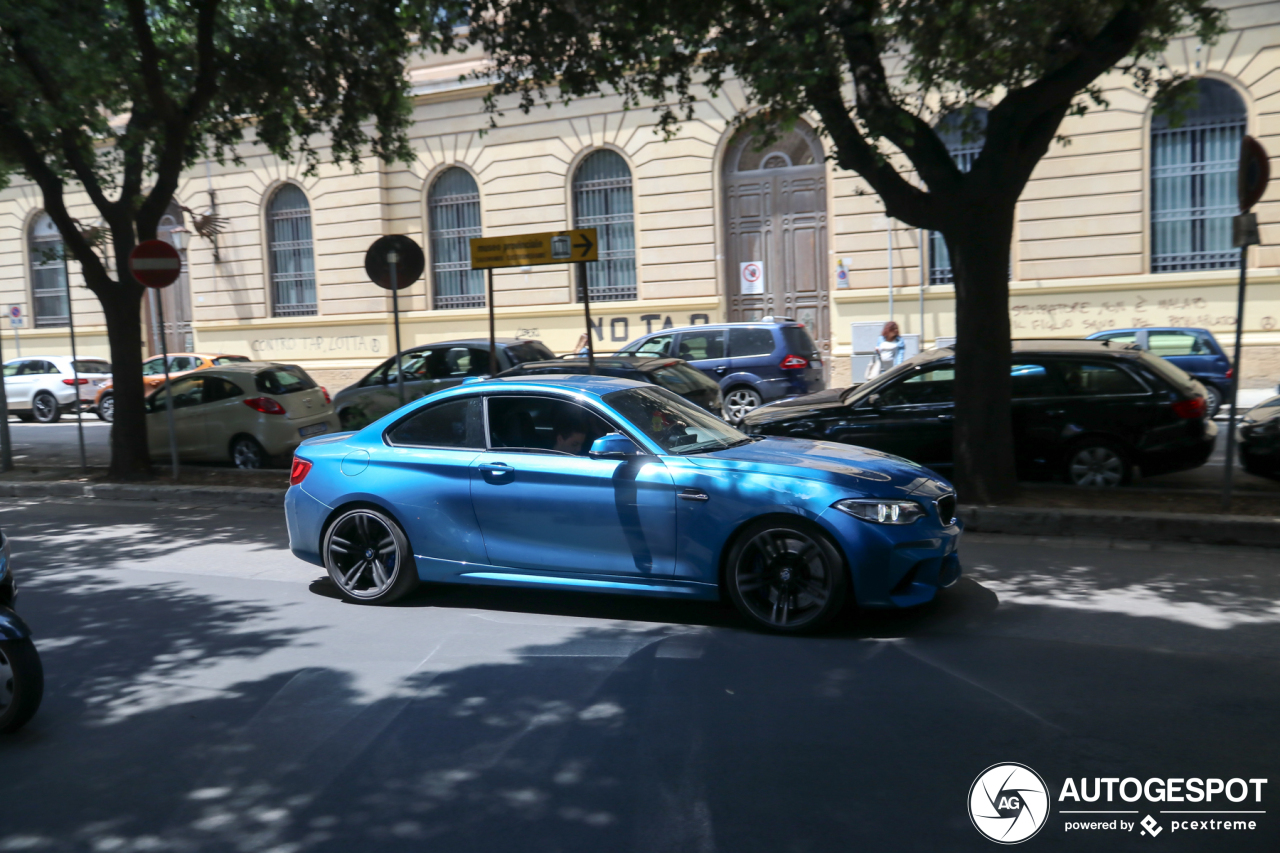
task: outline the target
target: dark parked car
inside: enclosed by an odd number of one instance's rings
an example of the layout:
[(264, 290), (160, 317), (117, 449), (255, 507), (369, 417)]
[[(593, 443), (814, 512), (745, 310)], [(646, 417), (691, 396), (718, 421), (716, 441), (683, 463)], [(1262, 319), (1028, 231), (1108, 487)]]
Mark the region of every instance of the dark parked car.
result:
[[(1011, 370), (1015, 451), (1020, 477), (1060, 476), (1077, 485), (1115, 486), (1128, 482), (1137, 466), (1145, 476), (1198, 467), (1211, 455), (1218, 426), (1205, 417), (1204, 387), (1177, 367), (1136, 348), (1081, 341), (1017, 341)], [(952, 466), (954, 350), (946, 348), (925, 352), (834, 400), (793, 399), (761, 408), (747, 415), (743, 429), (749, 433), (837, 441), (889, 452), (946, 473)]]
[(1229, 400), (1234, 383), (1231, 364), (1224, 350), (1208, 330), (1199, 328), (1166, 327), (1162, 328), (1108, 330), (1090, 335), (1088, 339), (1110, 341), (1116, 344), (1130, 344), (1176, 365), (1204, 385), (1207, 399), (1207, 417), (1215, 417), (1223, 402)]
[(821, 355), (803, 324), (788, 320), (766, 322), (702, 325), (665, 330), (644, 336), (626, 345), (617, 355), (676, 357), (688, 362), (720, 385), (724, 397), (725, 419), (737, 424), (746, 413), (763, 404), (780, 399), (817, 392), (825, 388)]
[(1263, 476), (1280, 477), (1280, 396), (1274, 396), (1253, 407), (1242, 417), (1238, 431), (1240, 461), (1244, 468), (1251, 473)]
[[(607, 356), (595, 358), (597, 375), (618, 377), (657, 385), (665, 388), (716, 415), (722, 417), (722, 395), (718, 384), (682, 360), (669, 358)], [(547, 361), (526, 362), (499, 374), (496, 378), (566, 374), (586, 375), (589, 371), (588, 358), (575, 356)]]
[[(461, 383), (473, 377), (489, 376), (489, 340), (485, 338), (441, 342), (412, 348), (401, 353), (406, 403)], [(400, 406), (396, 370), (396, 358), (392, 356), (355, 384), (344, 389), (333, 398), (333, 405), (343, 429), (359, 429)], [(524, 362), (554, 358), (554, 354), (540, 341), (501, 338), (496, 340), (498, 371), (504, 370)]]

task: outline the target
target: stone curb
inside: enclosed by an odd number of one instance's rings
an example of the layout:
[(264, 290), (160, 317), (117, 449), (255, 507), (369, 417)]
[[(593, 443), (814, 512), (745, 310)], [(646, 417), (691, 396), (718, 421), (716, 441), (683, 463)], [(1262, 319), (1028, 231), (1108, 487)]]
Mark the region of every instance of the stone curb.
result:
[(67, 497), (160, 502), (175, 505), (200, 505), (281, 508), (286, 490), (258, 487), (137, 485), (104, 483), (92, 484), (73, 482), (22, 482), (16, 483), (0, 483), (0, 497)]
[(986, 506), (960, 506), (958, 513), (967, 530), (975, 532), (1058, 537), (1084, 537), (1140, 540), (1280, 548), (1280, 518), (1231, 515), (1209, 516), (1191, 513), (1141, 512), (1120, 513), (1112, 511)]

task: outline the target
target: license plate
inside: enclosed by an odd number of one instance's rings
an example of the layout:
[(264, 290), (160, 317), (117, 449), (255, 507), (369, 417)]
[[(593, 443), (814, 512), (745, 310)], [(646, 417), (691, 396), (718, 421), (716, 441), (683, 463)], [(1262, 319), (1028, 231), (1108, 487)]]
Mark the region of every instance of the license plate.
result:
[(327, 432), (328, 426), (326, 423), (318, 423), (305, 427), (299, 428), (300, 436), (307, 437)]

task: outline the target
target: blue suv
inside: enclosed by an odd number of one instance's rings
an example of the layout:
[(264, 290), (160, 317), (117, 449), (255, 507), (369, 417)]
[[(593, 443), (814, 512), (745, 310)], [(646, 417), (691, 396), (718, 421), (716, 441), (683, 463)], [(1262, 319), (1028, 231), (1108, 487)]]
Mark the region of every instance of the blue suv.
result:
[(1211, 333), (1207, 329), (1180, 327), (1161, 327), (1157, 328), (1108, 330), (1090, 335), (1088, 339), (1110, 341), (1121, 344), (1130, 344), (1172, 363), (1203, 384), (1206, 391), (1207, 417), (1214, 417), (1225, 400), (1229, 400), (1234, 383), (1230, 360)]
[(737, 424), (751, 409), (779, 399), (822, 391), (825, 387), (821, 354), (804, 325), (790, 320), (774, 321), (770, 318), (760, 322), (704, 325), (662, 330), (637, 339), (618, 351), (617, 355), (640, 356), (660, 356), (681, 358), (718, 383), (723, 394), (723, 410), (726, 421)]

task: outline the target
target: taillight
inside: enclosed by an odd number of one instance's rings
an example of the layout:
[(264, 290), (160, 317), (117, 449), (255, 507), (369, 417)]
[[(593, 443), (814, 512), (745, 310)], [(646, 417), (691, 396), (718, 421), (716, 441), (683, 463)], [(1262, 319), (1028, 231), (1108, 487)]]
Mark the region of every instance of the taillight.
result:
[(320, 389), (322, 391), (326, 405), (331, 403), (331, 397), (329, 393), (325, 387), (321, 386)]
[(1234, 373), (1233, 368), (1228, 368), (1225, 374), (1225, 378), (1229, 380), (1233, 378)]
[(295, 456), (293, 459), (290, 476), (290, 485), (292, 486), (300, 484), (308, 474), (312, 467), (312, 462), (308, 460)]
[(62, 381), (64, 385), (72, 386), (73, 385), (81, 385), (86, 384), (90, 381), (84, 378), (80, 378), (76, 379), (75, 378), (71, 379), (63, 379)]
[(287, 412), (281, 404), (273, 399), (266, 397), (259, 397), (242, 400), (245, 405), (261, 413), (272, 415), (281, 415)]
[(1172, 406), (1173, 411), (1178, 417), (1186, 419), (1199, 419), (1205, 417), (1207, 410), (1207, 404), (1204, 397), (1195, 397), (1195, 398), (1180, 400), (1173, 403)]
[(809, 360), (803, 357), (796, 355), (787, 355), (780, 364), (781, 369), (798, 369), (808, 367)]

